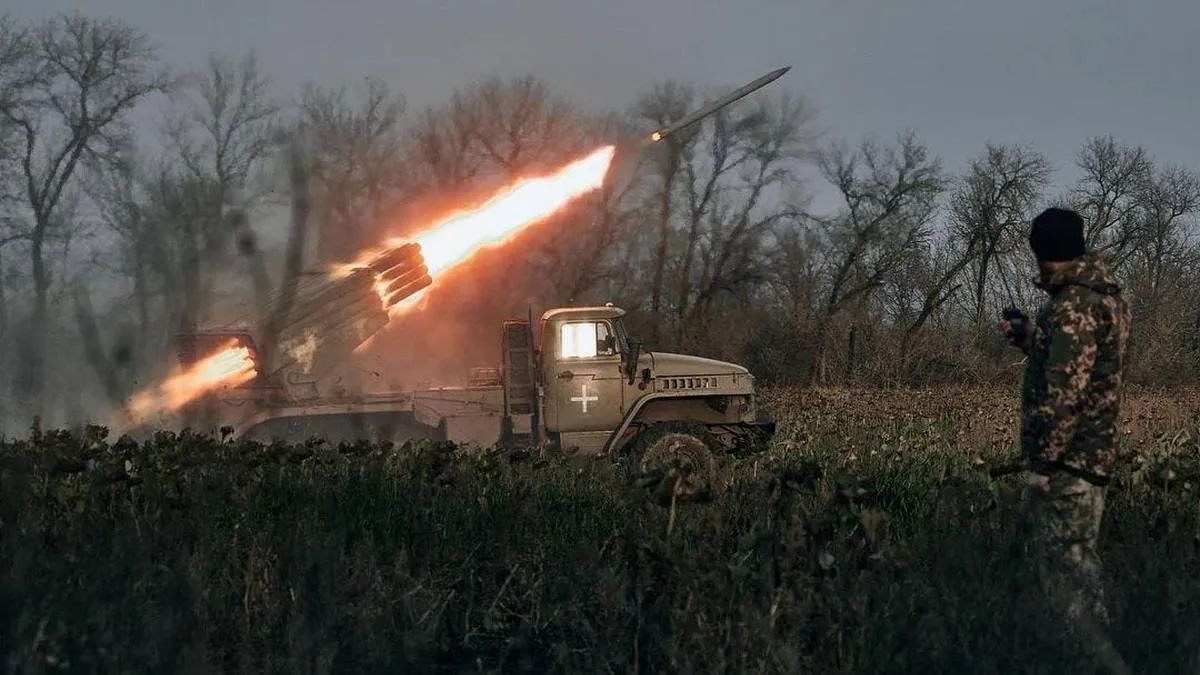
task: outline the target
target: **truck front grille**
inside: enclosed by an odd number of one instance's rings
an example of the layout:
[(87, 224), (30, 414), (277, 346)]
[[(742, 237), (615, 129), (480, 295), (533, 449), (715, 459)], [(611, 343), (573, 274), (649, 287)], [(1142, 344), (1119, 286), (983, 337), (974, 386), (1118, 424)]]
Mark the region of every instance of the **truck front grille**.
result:
[(695, 376), (691, 377), (666, 377), (660, 379), (660, 390), (667, 391), (699, 389), (713, 389), (718, 388), (718, 378), (715, 376)]

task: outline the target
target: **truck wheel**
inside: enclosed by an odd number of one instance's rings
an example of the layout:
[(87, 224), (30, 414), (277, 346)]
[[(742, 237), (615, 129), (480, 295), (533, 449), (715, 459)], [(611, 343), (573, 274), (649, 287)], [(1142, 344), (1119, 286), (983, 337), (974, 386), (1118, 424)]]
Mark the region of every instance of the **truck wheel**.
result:
[(717, 487), (716, 463), (712, 451), (715, 442), (703, 426), (668, 424), (655, 424), (642, 431), (633, 441), (623, 461), (627, 477), (649, 487), (661, 503), (668, 503), (673, 500), (686, 501), (702, 501), (712, 497)]

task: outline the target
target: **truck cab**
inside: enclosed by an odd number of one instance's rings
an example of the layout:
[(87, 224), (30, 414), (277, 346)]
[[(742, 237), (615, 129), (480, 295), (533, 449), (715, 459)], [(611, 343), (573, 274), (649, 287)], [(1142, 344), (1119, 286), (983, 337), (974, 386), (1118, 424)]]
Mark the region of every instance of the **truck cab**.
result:
[(548, 438), (562, 447), (586, 453), (616, 452), (657, 424), (702, 429), (708, 441), (731, 447), (771, 433), (771, 425), (758, 419), (754, 394), (754, 378), (746, 369), (735, 364), (686, 355), (644, 351), (625, 328), (624, 311), (610, 304), (602, 306), (554, 309), (545, 313), (539, 322), (536, 361), (538, 392), (543, 414), (541, 425)]

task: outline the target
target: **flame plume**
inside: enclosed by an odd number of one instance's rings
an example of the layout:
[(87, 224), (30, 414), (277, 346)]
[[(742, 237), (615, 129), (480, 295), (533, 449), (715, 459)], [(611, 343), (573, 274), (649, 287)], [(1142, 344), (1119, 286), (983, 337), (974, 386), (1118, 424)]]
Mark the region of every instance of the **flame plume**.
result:
[(249, 349), (232, 340), (219, 350), (195, 362), (182, 371), (168, 378), (156, 386), (138, 394), (131, 399), (127, 407), (129, 416), (139, 424), (154, 415), (177, 410), (202, 395), (219, 388), (237, 386), (250, 381), (257, 375), (256, 367)]
[(615, 151), (615, 146), (604, 146), (549, 175), (522, 179), (507, 187), (479, 206), (458, 212), (421, 230), (415, 235), (388, 240), (382, 247), (365, 252), (353, 263), (338, 267), (341, 272), (363, 266), (383, 251), (411, 241), (419, 244), (429, 273), (434, 276), (463, 262), (482, 249), (502, 244), (525, 228), (550, 216), (580, 196), (601, 187)]
[(467, 259), (479, 249), (500, 244), (527, 226), (547, 218), (573, 200), (601, 186), (615, 150), (615, 146), (606, 146), (548, 176), (520, 181), (476, 209), (455, 215), (415, 236), (413, 240), (420, 244), (430, 273), (441, 272)]

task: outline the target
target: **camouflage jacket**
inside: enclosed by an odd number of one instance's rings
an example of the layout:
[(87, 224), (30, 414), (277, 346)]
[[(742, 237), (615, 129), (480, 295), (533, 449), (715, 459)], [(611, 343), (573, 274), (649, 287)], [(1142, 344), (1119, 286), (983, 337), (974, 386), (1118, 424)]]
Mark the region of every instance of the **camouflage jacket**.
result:
[(1024, 380), (1022, 408), (1022, 452), (1032, 467), (1046, 472), (1063, 471), (1077, 474), (1099, 484), (1107, 481), (1115, 462), (1119, 413), (1123, 390), (1122, 382), (1130, 320), (1128, 306), (1100, 257), (1089, 256), (1073, 262), (1049, 276), (1043, 276), (1038, 285), (1051, 296), (1039, 312), (1028, 347), (1028, 358)]

